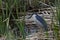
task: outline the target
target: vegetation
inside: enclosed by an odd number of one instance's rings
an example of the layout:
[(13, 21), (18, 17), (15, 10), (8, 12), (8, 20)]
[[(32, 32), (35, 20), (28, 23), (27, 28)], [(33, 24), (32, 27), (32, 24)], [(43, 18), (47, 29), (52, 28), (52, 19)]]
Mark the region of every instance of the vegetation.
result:
[(59, 31), (60, 25), (60, 15), (59, 17), (60, 13), (60, 8), (59, 10), (60, 6), (60, 4), (59, 6), (60, 2), (59, 4), (60, 0), (55, 0), (56, 10), (57, 11), (56, 14), (57, 15), (56, 18), (56, 23), (58, 23), (54, 25), (54, 31), (56, 39), (56, 40), (60, 40), (60, 36), (58, 35), (60, 35), (59, 33), (60, 29)]
[[(15, 23), (19, 29), (19, 33), (22, 35), (22, 39), (21, 40), (24, 40), (26, 36), (24, 31), (24, 26), (25, 26), (25, 16), (26, 15), (25, 12), (26, 12), (26, 9), (28, 4), (27, 3), (29, 3), (23, 0), (6, 0), (6, 1), (5, 0), (2, 1), (2, 0), (0, 0), (0, 10), (3, 10), (0, 12), (0, 35), (2, 35), (6, 37), (6, 40), (15, 40), (16, 39), (16, 40), (19, 39), (20, 37), (19, 38), (16, 35), (14, 35), (14, 33), (10, 30), (11, 25), (10, 25), (10, 21), (12, 17), (12, 19), (19, 19), (18, 15), (19, 16), (19, 14), (18, 13), (20, 13), (21, 14), (21, 12), (23, 12), (23, 15), (24, 15), (23, 20), (22, 21), (15, 21)], [(39, 7), (38, 3), (39, 4), (39, 1), (41, 1), (44, 2), (50, 5), (54, 5), (55, 4), (56, 7), (56, 11), (57, 11), (56, 14), (57, 15), (55, 20), (56, 20), (56, 24), (55, 23), (53, 25), (54, 26), (53, 32), (54, 31), (54, 36), (55, 36), (56, 40), (60, 40), (59, 38), (60, 38), (60, 36), (59, 36), (59, 27), (60, 27), (60, 5), (59, 5), (60, 3), (59, 2), (60, 2), (60, 0), (47, 0), (47, 1), (46, 0), (33, 0), (32, 4), (29, 4), (30, 6)], [(2, 3), (4, 1), (4, 4), (5, 4), (5, 8), (4, 5), (2, 5)], [(48, 33), (46, 34), (48, 36)], [(15, 15), (17, 15), (15, 16)], [(54, 2), (55, 1), (55, 2)], [(4, 7), (4, 8), (3, 7)], [(13, 23), (12, 23), (13, 24)]]

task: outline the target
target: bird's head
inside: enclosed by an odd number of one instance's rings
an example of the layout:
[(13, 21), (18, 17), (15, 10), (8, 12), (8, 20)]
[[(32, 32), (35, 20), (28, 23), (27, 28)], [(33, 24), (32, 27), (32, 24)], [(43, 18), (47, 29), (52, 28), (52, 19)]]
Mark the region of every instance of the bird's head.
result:
[(30, 17), (34, 17), (38, 14), (34, 12), (28, 19), (32, 18)]

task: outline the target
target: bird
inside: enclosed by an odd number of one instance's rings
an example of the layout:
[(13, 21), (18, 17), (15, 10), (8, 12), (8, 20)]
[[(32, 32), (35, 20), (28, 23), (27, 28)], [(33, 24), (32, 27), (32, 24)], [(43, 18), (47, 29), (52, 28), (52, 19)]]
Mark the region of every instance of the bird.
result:
[(36, 25), (40, 26), (45, 30), (43, 31), (48, 31), (48, 27), (46, 21), (42, 18), (44, 17), (39, 16), (35, 11), (28, 19), (33, 19), (34, 21), (35, 23), (36, 21)]

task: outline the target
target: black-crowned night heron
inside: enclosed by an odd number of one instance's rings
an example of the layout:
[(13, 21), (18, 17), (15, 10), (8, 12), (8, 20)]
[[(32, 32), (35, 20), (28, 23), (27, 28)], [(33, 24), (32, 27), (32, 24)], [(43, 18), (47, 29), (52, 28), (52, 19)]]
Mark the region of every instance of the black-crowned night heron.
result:
[(37, 26), (41, 26), (44, 30), (45, 31), (49, 30), (48, 29), (46, 21), (40, 16), (36, 13), (33, 13), (32, 16), (31, 16), (27, 19), (33, 19), (34, 21), (35, 23), (36, 21)]

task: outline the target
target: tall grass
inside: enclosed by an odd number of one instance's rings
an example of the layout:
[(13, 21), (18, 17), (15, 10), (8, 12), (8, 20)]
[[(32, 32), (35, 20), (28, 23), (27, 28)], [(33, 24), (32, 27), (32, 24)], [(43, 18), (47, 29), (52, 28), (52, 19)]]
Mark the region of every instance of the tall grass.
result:
[(59, 34), (60, 22), (60, 2), (59, 4), (60, 0), (55, 0), (56, 12), (56, 17), (55, 21), (56, 19), (56, 24), (54, 24), (54, 30), (53, 28), (54, 32), (54, 35), (56, 39), (56, 40), (60, 40), (60, 35), (59, 37), (60, 34)]
[[(3, 21), (2, 16), (3, 18), (2, 13), (0, 13), (0, 34), (4, 35), (5, 31), (6, 33), (5, 27), (5, 23), (3, 23)], [(0, 9), (2, 9), (2, 0), (0, 0)]]
[[(3, 9), (2, 9), (2, 13), (1, 13), (2, 15), (0, 15), (0, 34), (2, 34), (6, 36), (6, 40), (17, 40), (18, 38), (15, 38), (13, 33), (11, 32), (11, 30), (9, 30), (10, 25), (9, 25), (9, 21), (10, 21), (10, 15), (12, 15), (14, 19), (16, 18), (14, 16), (12, 11), (12, 9), (11, 7), (13, 3), (13, 5), (16, 5), (16, 13), (18, 18), (18, 1), (17, 0), (14, 0), (14, 1), (13, 0), (6, 0), (5, 6), (6, 5), (6, 9), (5, 10), (6, 10), (6, 14)], [(24, 26), (25, 26), (25, 16), (24, 17), (22, 21), (19, 21), (19, 22), (15, 22), (18, 25), (17, 27), (19, 28), (19, 30), (21, 33), (22, 34), (22, 37), (23, 37), (22, 40), (24, 40), (25, 38)], [(24, 15), (25, 15), (25, 5), (23, 5), (23, 9), (24, 10), (23, 13), (24, 13)], [(0, 0), (0, 4), (1, 5), (0, 8), (2, 8), (2, 0)], [(13, 2), (12, 1), (13, 1)], [(9, 11), (9, 12), (8, 12)], [(3, 19), (2, 19), (3, 18)], [(2, 21), (3, 20), (3, 21)]]

